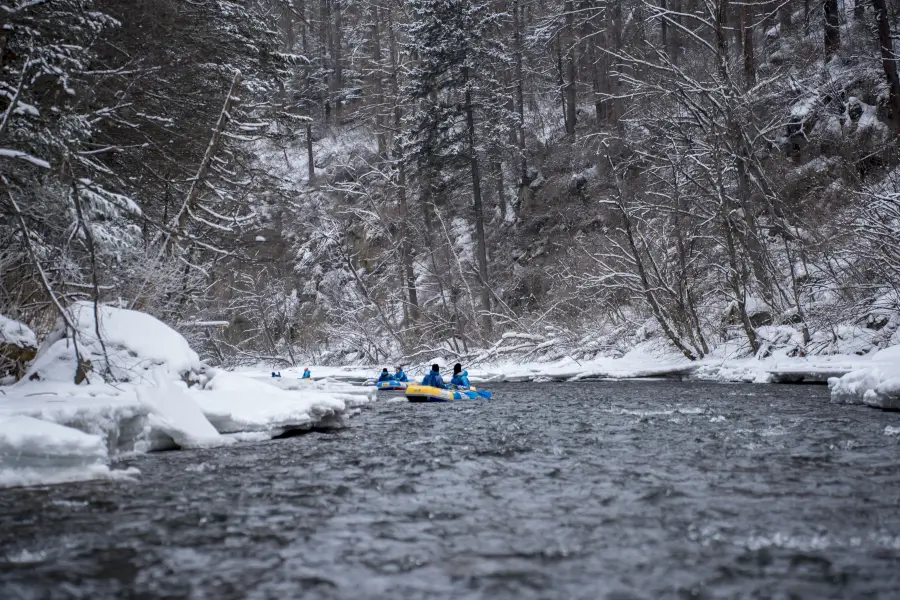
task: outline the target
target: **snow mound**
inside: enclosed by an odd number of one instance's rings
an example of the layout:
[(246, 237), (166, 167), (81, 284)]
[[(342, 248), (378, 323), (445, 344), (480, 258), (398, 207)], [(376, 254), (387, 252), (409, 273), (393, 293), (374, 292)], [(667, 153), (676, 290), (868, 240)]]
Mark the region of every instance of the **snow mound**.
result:
[[(92, 372), (88, 374), (88, 382), (94, 383), (110, 377), (117, 382), (154, 383), (157, 370), (163, 372), (167, 379), (184, 379), (203, 368), (199, 357), (180, 334), (152, 316), (141, 312), (102, 305), (96, 307), (99, 318), (99, 340), (93, 302), (76, 302), (68, 309), (77, 332), (76, 340), (82, 359), (90, 361)], [(77, 364), (73, 340), (62, 319), (58, 319), (55, 329), (41, 347), (27, 374), (27, 378), (35, 377), (47, 381), (73, 381)]]
[(68, 427), (26, 416), (0, 417), (0, 487), (7, 487), (58, 483), (103, 478), (116, 478), (135, 474), (136, 470), (120, 471), (111, 471), (107, 464), (108, 453), (105, 438)]
[(873, 354), (869, 365), (852, 371), (839, 378), (835, 377), (828, 380), (831, 396), (833, 402), (853, 404), (864, 404), (883, 409), (900, 410), (900, 346), (894, 346)]

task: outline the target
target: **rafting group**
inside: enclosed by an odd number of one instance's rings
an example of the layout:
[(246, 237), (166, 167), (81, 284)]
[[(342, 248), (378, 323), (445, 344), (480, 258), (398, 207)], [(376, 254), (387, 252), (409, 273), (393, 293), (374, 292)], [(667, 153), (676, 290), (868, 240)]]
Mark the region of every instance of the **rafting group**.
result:
[(478, 390), (471, 386), (467, 371), (463, 371), (461, 363), (457, 363), (454, 367), (453, 374), (449, 384), (445, 384), (438, 364), (433, 364), (429, 373), (424, 376), (421, 383), (411, 382), (401, 367), (396, 367), (395, 373), (391, 375), (385, 367), (375, 384), (380, 391), (405, 391), (408, 400), (412, 402), (447, 402), (459, 400), (480, 399), (488, 399), (492, 396), (488, 391)]

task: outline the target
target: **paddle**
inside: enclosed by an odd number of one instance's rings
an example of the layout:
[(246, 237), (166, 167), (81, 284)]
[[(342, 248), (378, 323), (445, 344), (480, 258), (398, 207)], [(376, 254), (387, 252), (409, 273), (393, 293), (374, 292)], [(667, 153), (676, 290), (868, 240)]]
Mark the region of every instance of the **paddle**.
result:
[(458, 391), (466, 393), (469, 397), (474, 399), (473, 393), (474, 394), (481, 398), (486, 399), (491, 399), (492, 397), (491, 392), (484, 390), (479, 390), (464, 388), (457, 386), (451, 384), (450, 388)]

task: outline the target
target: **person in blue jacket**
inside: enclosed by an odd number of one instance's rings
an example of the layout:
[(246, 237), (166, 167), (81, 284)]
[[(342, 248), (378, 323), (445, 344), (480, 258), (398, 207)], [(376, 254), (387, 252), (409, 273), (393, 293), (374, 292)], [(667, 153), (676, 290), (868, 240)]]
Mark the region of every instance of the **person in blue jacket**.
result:
[(304, 370), (302, 377), (302, 379), (310, 379), (311, 377), (311, 373), (308, 367), (307, 366)]
[(409, 381), (407, 376), (403, 370), (402, 366), (397, 366), (396, 371), (393, 377), (394, 380), (400, 382), (407, 382)]
[(378, 379), (378, 382), (389, 381), (393, 379), (389, 372), (387, 368), (383, 368), (383, 369)]
[(437, 364), (433, 364), (429, 373), (423, 378), (422, 385), (425, 386), (429, 386), (441, 389), (445, 389), (446, 387), (439, 372), (439, 367)]
[(471, 388), (470, 383), (467, 371), (463, 371), (460, 363), (456, 363), (454, 367), (454, 371), (453, 376), (450, 382), (453, 385), (463, 388)]

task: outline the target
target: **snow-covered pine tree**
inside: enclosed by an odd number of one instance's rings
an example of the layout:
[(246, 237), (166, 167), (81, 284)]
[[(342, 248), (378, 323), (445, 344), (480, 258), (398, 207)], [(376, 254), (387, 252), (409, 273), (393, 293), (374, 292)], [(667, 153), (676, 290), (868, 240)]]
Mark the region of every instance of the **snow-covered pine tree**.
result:
[(3, 7), (4, 25), (0, 40), (0, 182), (3, 188), (0, 202), (5, 218), (0, 225), (0, 277), (3, 281), (0, 312), (17, 315), (27, 320), (61, 314), (70, 300), (98, 296), (101, 288), (116, 282), (113, 267), (126, 249), (138, 241), (137, 231), (129, 219), (141, 215), (137, 206), (127, 197), (115, 192), (114, 173), (103, 164), (101, 155), (113, 149), (90, 142), (98, 129), (117, 112), (117, 102), (95, 103), (88, 83), (98, 75), (94, 68), (97, 38), (116, 28), (118, 22), (97, 9), (94, 0), (62, 0), (55, 2), (16, 1)]
[[(403, 141), (406, 155), (417, 165), (420, 172), (420, 200), (426, 215), (435, 208), (431, 188), (438, 177), (447, 177), (468, 171), (475, 233), (475, 279), (479, 288), (479, 314), (483, 334), (489, 334), (492, 327), (491, 313), (493, 292), (489, 275), (485, 228), (482, 163), (486, 144), (508, 139), (516, 117), (510, 109), (510, 90), (505, 88), (498, 76), (513, 64), (512, 55), (496, 33), (508, 14), (495, 12), (493, 3), (476, 0), (414, 0), (410, 5), (411, 20), (408, 27), (406, 48), (415, 59), (406, 92), (408, 101), (415, 107), (406, 120), (407, 131)], [(432, 223), (425, 235), (434, 236), (437, 226)]]

